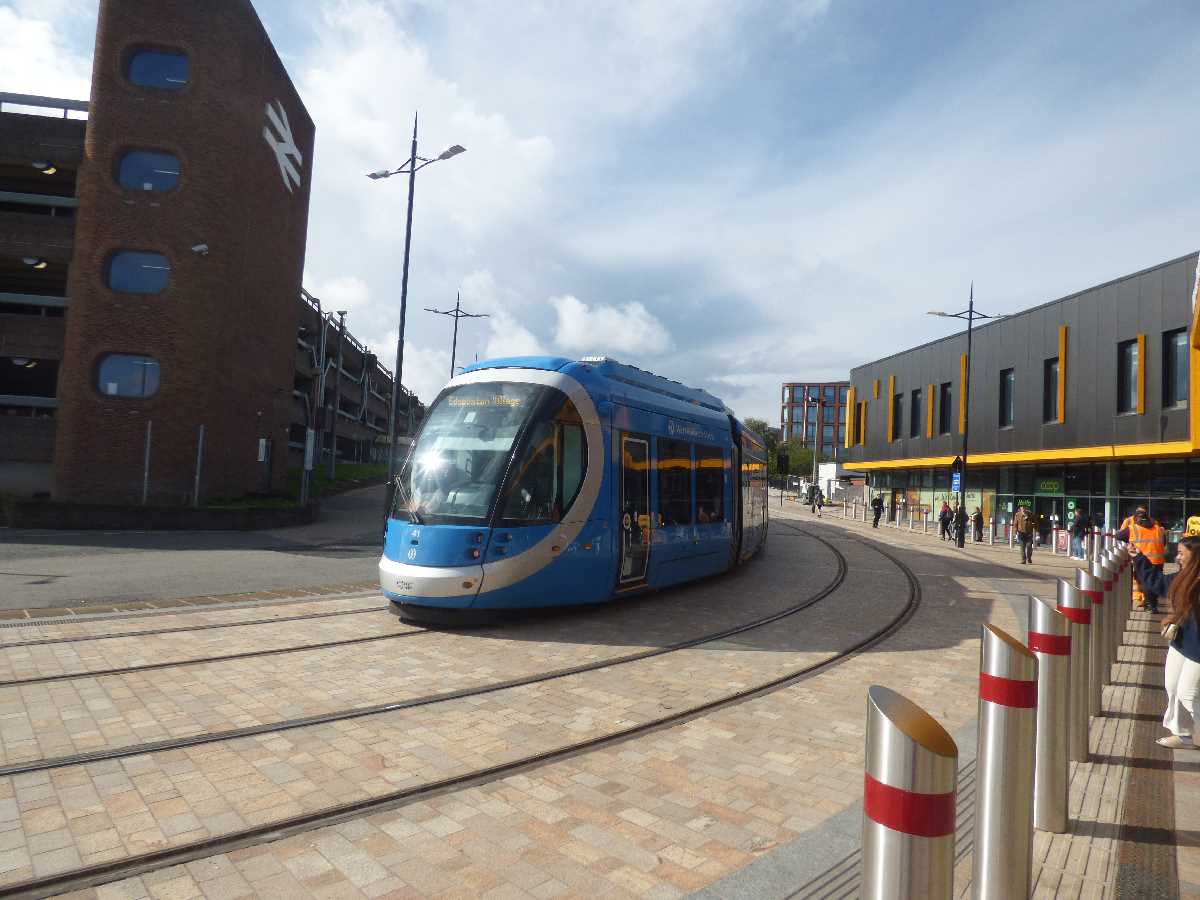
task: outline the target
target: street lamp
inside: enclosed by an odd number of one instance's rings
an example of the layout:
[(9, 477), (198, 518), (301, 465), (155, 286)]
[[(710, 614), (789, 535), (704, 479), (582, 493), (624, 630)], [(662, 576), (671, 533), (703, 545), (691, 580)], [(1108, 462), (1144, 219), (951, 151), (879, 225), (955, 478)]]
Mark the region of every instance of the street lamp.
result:
[(432, 159), (418, 156), (418, 116), (414, 113), (414, 125), (409, 162), (394, 170), (380, 170), (366, 175), (373, 180), (386, 179), (399, 174), (409, 174), (409, 180), (405, 240), (402, 276), (401, 304), (397, 345), (396, 362), (389, 420), (388, 508), (394, 487), (396, 446), (396, 421), (398, 396), (402, 388), (405, 324), (415, 178), (417, 171), (434, 162), (447, 160), (465, 152), (465, 148), (457, 144), (451, 146)]
[[(1004, 315), (993, 316), (977, 312), (974, 307), (972, 280), (970, 288), (968, 309), (957, 313), (948, 313), (941, 311), (928, 311), (928, 315), (961, 319), (967, 321), (967, 337), (966, 368), (963, 389), (963, 432), (958, 505), (966, 516), (965, 495), (967, 472), (969, 419), (970, 377), (973, 321), (977, 319), (1003, 319)], [(956, 525), (956, 543), (959, 548), (965, 547), (965, 526), (959, 531)]]

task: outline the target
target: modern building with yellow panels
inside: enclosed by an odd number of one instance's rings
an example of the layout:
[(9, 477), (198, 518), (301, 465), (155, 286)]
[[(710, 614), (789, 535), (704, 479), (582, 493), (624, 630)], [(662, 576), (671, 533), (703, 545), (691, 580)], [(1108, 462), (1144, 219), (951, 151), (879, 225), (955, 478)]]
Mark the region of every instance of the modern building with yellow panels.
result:
[(1053, 516), (1067, 525), (1084, 512), (1114, 528), (1141, 503), (1171, 531), (1181, 531), (1187, 515), (1200, 515), (1200, 417), (1195, 403), (1199, 330), (1196, 323), (1197, 253), (974, 327), (969, 370), (970, 408), (963, 402), (968, 375), (967, 338), (964, 332), (852, 369), (845, 448), (846, 465), (870, 474), (872, 495), (882, 494), (892, 517), (899, 506), (937, 510), (943, 500), (957, 502), (951, 491), (951, 467), (969, 433), (966, 506), (1006, 524), (1019, 504), (1028, 501), (1046, 532)]

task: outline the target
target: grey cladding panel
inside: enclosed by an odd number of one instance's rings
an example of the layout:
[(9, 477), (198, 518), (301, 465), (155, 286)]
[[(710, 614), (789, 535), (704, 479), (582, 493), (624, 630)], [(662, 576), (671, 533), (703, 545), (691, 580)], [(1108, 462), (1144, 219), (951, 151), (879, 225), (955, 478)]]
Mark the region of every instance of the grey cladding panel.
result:
[[(1187, 410), (1161, 410), (1163, 332), (1189, 327), (1197, 256), (1192, 255), (1053, 302), (976, 329), (973, 338), (970, 422), (971, 452), (1020, 451), (1187, 439)], [(954, 456), (962, 445), (958, 432), (959, 358), (967, 343), (963, 333), (854, 369), (850, 378), (859, 398), (869, 402), (868, 442), (851, 450), (851, 459), (866, 460)], [(1117, 341), (1135, 338), (1140, 331), (1148, 336), (1145, 366), (1147, 410), (1145, 415), (1116, 416)], [(923, 424), (918, 439), (908, 437), (911, 391), (934, 384), (934, 423), (937, 431), (939, 385), (948, 381), (954, 386), (950, 434), (926, 438)], [(1043, 361), (1058, 355), (1058, 327), (1068, 326), (1066, 373), (1066, 423), (1045, 425), (1042, 421)], [(1016, 371), (1015, 427), (999, 430), (999, 371), (1011, 367)], [(896, 376), (895, 390), (904, 396), (904, 424), (896, 426), (902, 440), (886, 442), (888, 375)], [(880, 400), (871, 400), (871, 383), (877, 377), (881, 382)]]

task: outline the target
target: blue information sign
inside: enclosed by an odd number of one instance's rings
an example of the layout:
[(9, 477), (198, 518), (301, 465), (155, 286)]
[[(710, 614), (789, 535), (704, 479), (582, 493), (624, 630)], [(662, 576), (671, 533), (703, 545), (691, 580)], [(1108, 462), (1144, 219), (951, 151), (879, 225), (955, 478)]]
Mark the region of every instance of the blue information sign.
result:
[(951, 480), (951, 492), (956, 493), (960, 492), (961, 488), (961, 479), (962, 477), (960, 472), (953, 472)]

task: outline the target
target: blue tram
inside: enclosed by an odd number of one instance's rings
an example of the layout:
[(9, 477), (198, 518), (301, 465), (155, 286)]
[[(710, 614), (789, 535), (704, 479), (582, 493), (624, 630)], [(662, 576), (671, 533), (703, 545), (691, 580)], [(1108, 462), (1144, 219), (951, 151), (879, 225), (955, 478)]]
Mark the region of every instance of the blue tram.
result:
[(767, 528), (767, 456), (762, 438), (747, 429), (712, 395), (608, 358), (527, 357), (477, 362), (451, 381), (436, 399), (398, 476), (379, 567), (382, 588), (400, 614), (418, 619), (437, 610), (477, 611), (596, 603), (723, 572), (746, 561), (764, 544)]

